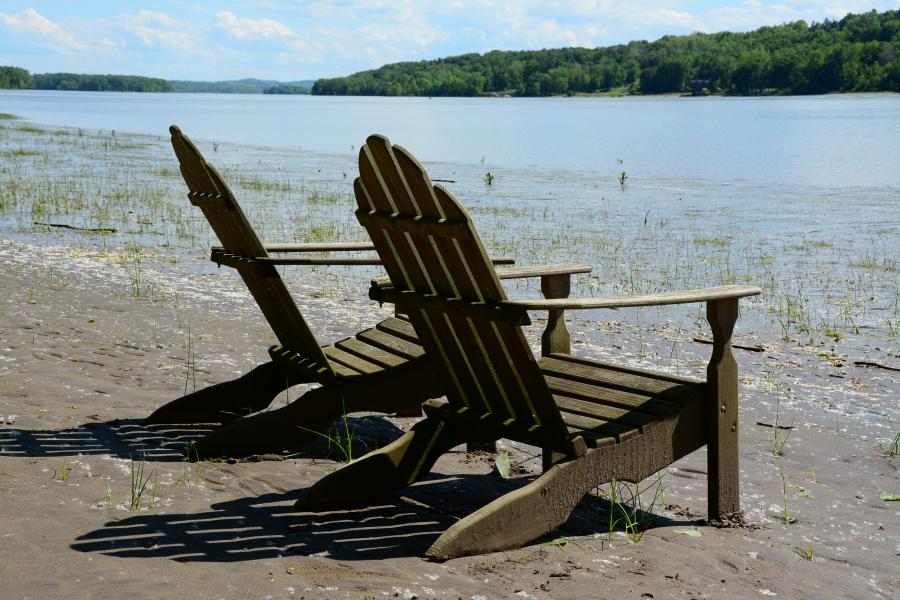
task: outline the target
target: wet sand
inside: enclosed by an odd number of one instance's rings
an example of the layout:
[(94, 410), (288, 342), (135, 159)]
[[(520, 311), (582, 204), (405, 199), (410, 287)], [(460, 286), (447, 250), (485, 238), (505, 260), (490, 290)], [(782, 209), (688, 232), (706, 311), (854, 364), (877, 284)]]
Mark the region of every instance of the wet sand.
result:
[[(126, 269), (110, 253), (0, 241), (0, 512), (0, 598), (735, 598), (893, 598), (900, 587), (900, 506), (880, 496), (900, 493), (899, 456), (885, 456), (886, 439), (898, 431), (883, 416), (900, 394), (900, 371), (854, 365), (859, 356), (822, 360), (818, 349), (740, 334), (738, 342), (763, 346), (765, 352), (736, 351), (741, 371), (741, 499), (748, 526), (721, 530), (704, 526), (706, 452), (697, 452), (662, 472), (665, 501), (654, 507), (655, 520), (637, 544), (620, 529), (609, 534), (605, 501), (589, 495), (572, 521), (545, 540), (514, 551), (434, 563), (418, 556), (452, 521), (539, 472), (530, 448), (504, 443), (514, 462), (522, 462), (521, 477), (506, 482), (493, 473), (493, 456), (453, 451), (438, 462), (432, 478), (379, 506), (348, 513), (300, 514), (291, 505), (307, 486), (340, 465), (313, 448), (302, 457), (256, 462), (186, 464), (179, 453), (184, 440), (202, 432), (170, 428), (145, 429), (139, 419), (186, 390), (233, 378), (265, 359), (272, 335), (232, 271), (198, 272), (189, 264), (145, 263), (143, 277), (155, 285), (156, 294), (133, 298)], [(656, 324), (649, 312), (640, 329), (611, 320), (575, 319), (571, 325), (576, 352), (600, 357), (619, 353), (641, 359), (649, 342), (658, 354), (678, 343), (681, 370), (701, 369), (709, 347), (692, 341), (693, 333)], [(387, 314), (365, 298), (365, 289), (320, 297), (316, 290), (343, 284), (321, 271), (294, 288), (323, 342), (335, 340)], [(388, 418), (363, 420), (360, 426), (395, 435), (413, 420)], [(130, 510), (132, 471), (139, 468), (150, 481), (134, 510)], [(881, 353), (872, 360), (897, 368), (896, 358)], [(540, 321), (529, 334), (539, 336)]]

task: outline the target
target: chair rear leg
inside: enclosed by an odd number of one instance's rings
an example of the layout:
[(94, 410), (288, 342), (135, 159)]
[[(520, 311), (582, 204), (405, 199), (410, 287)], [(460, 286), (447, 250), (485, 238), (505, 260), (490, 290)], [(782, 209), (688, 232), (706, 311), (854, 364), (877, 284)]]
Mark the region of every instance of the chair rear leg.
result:
[(230, 457), (239, 458), (255, 455), (277, 453), (296, 449), (318, 437), (317, 432), (325, 432), (331, 423), (344, 414), (338, 388), (329, 386), (312, 389), (287, 406), (237, 419), (213, 431), (194, 443), (189, 453), (189, 458), (194, 459)]
[(377, 500), (406, 487), (425, 477), (439, 456), (464, 440), (464, 436), (440, 419), (427, 418), (413, 426), (411, 430), (392, 443), (378, 450), (374, 451), (326, 476), (311, 487), (295, 505), (302, 510), (310, 510), (364, 504)]
[(171, 401), (156, 410), (145, 419), (145, 424), (157, 424), (226, 423), (245, 415), (264, 409), (283, 391), (293, 385), (304, 382), (302, 379), (284, 369), (271, 360), (256, 367), (241, 377), (227, 382), (219, 383), (191, 393)]
[(343, 389), (341, 401), (348, 412), (367, 411), (389, 413), (393, 413), (401, 417), (418, 417), (423, 415), (422, 404), (427, 400), (439, 398), (445, 394), (444, 387), (427, 361), (417, 360), (389, 370), (380, 375), (343, 380), (342, 385)]
[(412, 405), (421, 411), (421, 404), (429, 399), (441, 396), (444, 390), (436, 381), (427, 363), (421, 362), (385, 377), (371, 378), (363, 377), (343, 382), (335, 382), (309, 391), (285, 407), (240, 418), (212, 432), (197, 442), (191, 452), (205, 458), (242, 457), (259, 454), (275, 453), (298, 448), (319, 436), (316, 432), (324, 433), (333, 422), (344, 414), (362, 411), (393, 412)]

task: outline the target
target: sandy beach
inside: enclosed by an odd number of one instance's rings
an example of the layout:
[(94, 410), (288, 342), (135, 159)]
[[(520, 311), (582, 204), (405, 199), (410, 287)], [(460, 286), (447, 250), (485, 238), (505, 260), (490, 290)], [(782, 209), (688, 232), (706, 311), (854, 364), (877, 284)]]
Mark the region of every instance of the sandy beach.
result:
[[(517, 475), (505, 481), (494, 470), (494, 455), (454, 451), (441, 458), (429, 479), (378, 506), (348, 512), (297, 513), (292, 504), (305, 488), (341, 464), (321, 443), (293, 456), (271, 456), (248, 462), (184, 462), (184, 442), (203, 434), (203, 428), (143, 427), (140, 420), (158, 406), (189, 391), (238, 376), (264, 360), (274, 337), (234, 272), (207, 264), (208, 233), (198, 233), (197, 248), (172, 250), (160, 245), (129, 250), (123, 241), (78, 243), (54, 230), (33, 231), (30, 216), (20, 218), (19, 230), (0, 237), (0, 442), (0, 598), (464, 598), (895, 598), (900, 587), (900, 503), (900, 460), (896, 446), (900, 367), (896, 340), (800, 343), (779, 337), (777, 324), (738, 326), (736, 355), (740, 366), (741, 499), (746, 525), (720, 529), (705, 525), (706, 454), (699, 450), (641, 485), (643, 507), (651, 508), (646, 530), (637, 540), (618, 526), (610, 529), (608, 505), (601, 491), (587, 497), (568, 523), (549, 537), (517, 550), (438, 563), (421, 559), (421, 553), (453, 521), (540, 472), (535, 449), (502, 441)], [(705, 324), (672, 325), (678, 314), (646, 309), (638, 322), (618, 313), (590, 313), (569, 319), (577, 354), (648, 362), (686, 374), (702, 372), (710, 347), (701, 342)], [(391, 313), (365, 298), (366, 274), (321, 269), (290, 280), (301, 307), (323, 341), (335, 341)], [(415, 421), (405, 417), (352, 415), (360, 452), (399, 434)], [(184, 201), (177, 174), (168, 173), (162, 185), (178, 203)], [(544, 321), (536, 318), (527, 335), (536, 346)], [(147, 143), (161, 162), (165, 140)], [(304, 390), (293, 389), (274, 406), (295, 399)]]

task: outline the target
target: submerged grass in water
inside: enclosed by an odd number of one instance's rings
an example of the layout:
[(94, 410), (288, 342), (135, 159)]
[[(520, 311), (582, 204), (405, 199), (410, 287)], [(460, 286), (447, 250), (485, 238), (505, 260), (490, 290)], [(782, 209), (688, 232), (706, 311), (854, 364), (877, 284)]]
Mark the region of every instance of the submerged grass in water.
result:
[[(550, 173), (504, 170), (487, 190), (475, 147), (471, 165), (439, 164), (427, 166), (434, 177), (453, 176), (446, 185), (470, 209), (491, 253), (515, 255), (521, 263), (587, 262), (595, 268), (590, 276), (575, 278), (572, 296), (648, 293), (731, 283), (752, 283), (763, 287), (763, 297), (742, 302), (741, 333), (755, 333), (761, 340), (808, 344), (839, 343), (853, 347), (896, 338), (900, 312), (897, 300), (900, 242), (900, 223), (887, 202), (851, 205), (847, 199), (798, 196), (782, 202), (785, 191), (733, 186), (723, 200), (720, 189), (694, 181), (677, 191), (636, 177), (622, 190), (616, 173)], [(115, 132), (43, 127), (7, 118), (0, 123), (5, 141), (0, 167), (0, 225), (5, 235), (37, 239), (64, 236), (68, 245), (108, 249), (130, 247), (132, 259), (125, 264), (132, 282), (130, 294), (140, 298), (146, 253), (173, 261), (206, 253), (215, 240), (200, 212), (189, 205), (167, 136), (140, 136)], [(225, 176), (261, 237), (270, 242), (366, 241), (353, 213), (352, 180), (356, 154), (328, 155), (200, 142), (200, 148)], [(116, 229), (118, 233), (103, 237), (36, 226), (35, 221), (91, 229)], [(673, 308), (669, 312), (694, 321), (696, 310)], [(622, 311), (617, 317), (639, 325), (639, 312)], [(371, 272), (360, 268), (351, 274), (364, 286)], [(873, 243), (868, 223), (878, 223), (880, 242)]]

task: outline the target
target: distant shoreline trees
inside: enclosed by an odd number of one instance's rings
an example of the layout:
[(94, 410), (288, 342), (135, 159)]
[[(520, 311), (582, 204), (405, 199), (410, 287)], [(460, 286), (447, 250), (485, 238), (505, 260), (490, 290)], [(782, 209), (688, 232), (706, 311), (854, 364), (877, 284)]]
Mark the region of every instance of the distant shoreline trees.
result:
[(27, 70), (15, 67), (8, 67), (0, 66), (0, 89), (34, 89), (34, 81), (32, 76)]
[(809, 25), (803, 20), (744, 33), (722, 33), (666, 36), (654, 42), (640, 41), (597, 49), (569, 48), (529, 51), (492, 51), (483, 55), (469, 54), (430, 61), (397, 63), (343, 77), (317, 80), (311, 93), (322, 95), (358, 95), (467, 96), (492, 95), (537, 96), (606, 93), (652, 94), (669, 93), (715, 93), (740, 95), (891, 91), (900, 92), (900, 9), (880, 13), (874, 11)]
[(291, 84), (278, 84), (264, 89), (262, 93), (265, 94), (280, 94), (287, 95), (306, 94), (310, 94), (310, 87), (302, 86)]
[(34, 88), (44, 90), (79, 91), (149, 92), (173, 92), (173, 85), (164, 79), (137, 76), (115, 75), (100, 75), (61, 73), (33, 74)]
[(312, 85), (312, 81), (300, 81), (288, 83), (250, 79), (231, 81), (208, 82), (194, 81), (168, 81), (163, 79), (138, 76), (81, 74), (67, 73), (30, 74), (27, 70), (16, 67), (0, 66), (0, 89), (29, 89), (75, 91), (140, 92), (244, 93), (251, 94), (270, 93), (293, 94), (308, 94)]
[(174, 89), (169, 82), (163, 79), (135, 76), (111, 75), (91, 75), (67, 73), (30, 74), (27, 70), (15, 67), (8, 67), (0, 66), (0, 89), (29, 89), (83, 91), (159, 92), (170, 92)]

